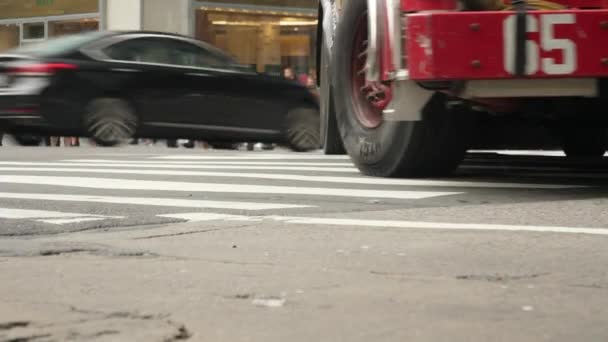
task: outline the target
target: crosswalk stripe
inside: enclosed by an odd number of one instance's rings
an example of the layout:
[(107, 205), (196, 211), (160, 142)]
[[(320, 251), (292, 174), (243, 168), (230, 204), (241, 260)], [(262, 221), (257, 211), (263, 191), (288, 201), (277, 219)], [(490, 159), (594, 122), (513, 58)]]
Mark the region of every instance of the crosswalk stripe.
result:
[(255, 160), (259, 159), (276, 160), (304, 160), (317, 159), (321, 160), (336, 159), (342, 160), (351, 158), (347, 155), (334, 155), (312, 154), (300, 154), (296, 153), (290, 154), (266, 154), (248, 153), (236, 154), (232, 155), (214, 155), (210, 154), (200, 155), (171, 155), (151, 157), (150, 159), (182, 160), (211, 160), (240, 159), (244, 160), (249, 159)]
[(290, 224), (320, 225), (325, 226), (368, 227), (394, 228), (415, 229), (449, 230), (482, 231), (497, 231), (559, 233), (577, 234), (608, 235), (608, 228), (601, 228), (549, 226), (523, 225), (494, 224), (476, 223), (456, 223), (434, 222), (358, 219), (335, 218), (313, 217), (296, 217), (269, 215), (267, 216), (252, 216), (211, 213), (182, 213), (178, 214), (172, 214), (156, 215), (160, 217), (174, 218), (192, 222), (201, 221), (223, 220), (232, 221), (257, 221), (268, 220)]
[[(142, 168), (182, 169), (208, 169), (215, 170), (219, 169), (224, 170), (268, 170), (291, 171), (308, 171), (354, 173), (359, 173), (358, 169), (351, 167), (316, 167), (294, 166), (250, 166), (205, 164), (206, 165), (152, 165), (133, 163), (98, 163), (96, 167), (119, 167)], [(83, 166), (87, 167), (92, 165), (89, 163), (74, 163), (52, 162), (28, 162), (6, 161), (1, 161), (0, 165), (13, 166)]]
[[(565, 167), (545, 166), (540, 167), (536, 166), (518, 166), (502, 165), (498, 166), (494, 165), (463, 165), (460, 169), (467, 170), (486, 170), (500, 172), (512, 172), (514, 171), (518, 173), (521, 171), (537, 172), (539, 171), (552, 172), (556, 175), (560, 175), (566, 172), (571, 172), (577, 169), (576, 167), (571, 167), (563, 166)], [(580, 170), (580, 175), (589, 174), (601, 174), (605, 173), (605, 170)]]
[(263, 194), (309, 195), (366, 198), (415, 199), (419, 199), (451, 195), (462, 194), (461, 192), (413, 191), (371, 190), (332, 188), (276, 186), (237, 184), (202, 183), (167, 181), (157, 181), (105, 178), (79, 177), (30, 176), (15, 175), (0, 175), (0, 183), (28, 184), (62, 186), (69, 187), (105, 189), (128, 190), (186, 191), (191, 192), (247, 193)]
[[(140, 160), (136, 161), (130, 160), (119, 160), (97, 159), (67, 159), (60, 162), (73, 163), (89, 163), (93, 165), (96, 164), (118, 164), (127, 162), (130, 163), (135, 163), (145, 165), (177, 165), (181, 166), (198, 165), (209, 165), (209, 161), (196, 162), (198, 161), (146, 161)], [(257, 162), (245, 161), (213, 161), (212, 165), (256, 165), (261, 166), (265, 165), (270, 166), (325, 166), (354, 167), (351, 162), (292, 162), (261, 161)]]
[(21, 209), (9, 208), (0, 208), (0, 218), (5, 219), (32, 219), (41, 222), (60, 225), (71, 223), (76, 223), (109, 219), (118, 219), (125, 218), (122, 216), (114, 216), (96, 215), (75, 213), (54, 211)]
[(581, 188), (588, 186), (576, 185), (544, 184), (518, 183), (479, 182), (457, 181), (426, 180), (404, 179), (396, 179), (373, 177), (347, 177), (325, 176), (312, 176), (289, 174), (257, 173), (241, 173), (237, 174), (222, 172), (159, 170), (104, 169), (94, 168), (77, 168), (63, 167), (59, 168), (41, 167), (0, 167), (0, 172), (16, 171), (31, 172), (60, 172), (83, 173), (124, 174), (149, 175), (176, 176), (195, 176), (218, 177), (265, 179), (331, 183), (348, 184), (387, 185), (441, 187), (495, 188), (518, 188), (551, 189)]
[[(553, 157), (557, 156), (561, 157), (565, 157), (567, 155), (563, 151), (557, 150), (470, 150), (469, 153), (493, 153), (501, 155), (527, 156), (549, 156)], [(604, 155), (608, 157), (608, 152)]]
[(55, 194), (27, 193), (16, 193), (0, 192), (0, 198), (51, 201), (80, 202), (137, 205), (167, 207), (199, 208), (220, 209), (246, 210), (251, 211), (315, 207), (311, 205), (270, 203), (256, 202), (213, 201), (209, 200), (198, 200), (167, 198), (143, 197), (102, 196), (88, 195)]

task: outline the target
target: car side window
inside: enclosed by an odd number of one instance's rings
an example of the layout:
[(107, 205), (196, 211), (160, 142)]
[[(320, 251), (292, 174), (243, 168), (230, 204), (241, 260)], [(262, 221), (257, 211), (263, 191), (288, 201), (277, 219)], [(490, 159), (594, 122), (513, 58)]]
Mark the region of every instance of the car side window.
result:
[(137, 38), (119, 42), (104, 49), (105, 54), (109, 56), (112, 59), (124, 61), (165, 64), (171, 64), (170, 48), (162, 39), (148, 38)]
[(197, 45), (178, 40), (165, 38), (155, 38), (136, 38), (116, 43), (104, 49), (104, 53), (112, 59), (116, 60), (125, 61), (151, 63), (172, 65), (186, 67), (204, 67), (227, 68), (231, 65), (230, 61), (220, 55), (215, 54)]
[(201, 47), (186, 42), (178, 41), (172, 41), (171, 44), (170, 54), (171, 64), (190, 67), (217, 67), (215, 68), (226, 67), (229, 65), (227, 60), (215, 55)]

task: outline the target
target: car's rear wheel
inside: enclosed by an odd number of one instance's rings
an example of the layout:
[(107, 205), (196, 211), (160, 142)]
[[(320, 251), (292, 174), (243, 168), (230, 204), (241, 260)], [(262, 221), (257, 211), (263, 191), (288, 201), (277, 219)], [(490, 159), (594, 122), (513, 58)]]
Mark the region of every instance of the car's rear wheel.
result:
[(13, 136), (15, 137), (14, 138), (17, 143), (22, 146), (40, 146), (43, 140), (44, 139), (40, 136), (31, 134), (17, 134)]
[(133, 138), (137, 130), (138, 124), (138, 120), (134, 111), (127, 101), (115, 98), (101, 98), (93, 101), (89, 106), (84, 121), (85, 128), (93, 140), (100, 146), (115, 146), (126, 142)]
[(303, 107), (293, 109), (287, 114), (286, 137), (289, 147), (293, 150), (299, 152), (305, 152), (318, 149), (320, 145), (320, 120), (318, 110), (312, 108)]
[(464, 157), (468, 144), (472, 124), (470, 112), (466, 110), (448, 109), (447, 104), (448, 96), (435, 92), (422, 111), (422, 121), (411, 122), (401, 121), (383, 121), (383, 112), (391, 98), (391, 85), (380, 82), (370, 84), (365, 81), (365, 68), (367, 49), (367, 6), (365, 0), (352, 0), (346, 3), (338, 28), (332, 63), (334, 74), (334, 83), (336, 115), (343, 143), (352, 160), (363, 174), (386, 177), (423, 177), (447, 175), (457, 167)]
[(574, 158), (602, 158), (606, 152), (607, 142), (607, 130), (603, 127), (572, 127), (563, 129), (561, 133), (561, 142), (563, 150), (567, 157)]

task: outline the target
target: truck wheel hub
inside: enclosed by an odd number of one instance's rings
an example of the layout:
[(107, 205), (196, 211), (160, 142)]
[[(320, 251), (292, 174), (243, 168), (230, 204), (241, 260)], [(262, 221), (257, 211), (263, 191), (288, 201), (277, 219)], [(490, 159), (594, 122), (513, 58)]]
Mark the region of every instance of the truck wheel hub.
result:
[(368, 82), (365, 77), (366, 71), (365, 67), (368, 51), (367, 44), (368, 40), (367, 19), (367, 13), (364, 13), (357, 21), (352, 52), (352, 56), (351, 77), (352, 75), (351, 89), (354, 106), (355, 115), (360, 124), (367, 128), (376, 128), (382, 123), (383, 111), (387, 106), (391, 99), (391, 87), (381, 82)]

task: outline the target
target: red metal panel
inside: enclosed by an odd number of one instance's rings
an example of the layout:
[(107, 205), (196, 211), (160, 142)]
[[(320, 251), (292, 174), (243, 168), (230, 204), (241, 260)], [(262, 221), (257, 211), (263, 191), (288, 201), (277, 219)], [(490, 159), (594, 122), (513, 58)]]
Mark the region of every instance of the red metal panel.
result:
[(458, 0), (401, 0), (401, 5), (402, 11), (407, 12), (413, 12), (435, 10), (453, 10), (457, 9), (458, 5)]
[[(595, 9), (608, 8), (608, 1), (604, 0), (552, 0), (550, 1), (556, 3), (572, 9), (576, 8), (591, 9)], [(510, 0), (504, 0), (504, 3), (510, 4), (513, 2)]]
[[(505, 55), (513, 55), (505, 52), (504, 39), (513, 39), (513, 32), (509, 35), (503, 31), (504, 21), (515, 13), (508, 11), (495, 12), (464, 12), (424, 13), (408, 15), (406, 44), (409, 74), (412, 79), (424, 80), (473, 79), (497, 79), (514, 77), (505, 67)], [(526, 76), (536, 78), (565, 77), (593, 77), (608, 76), (608, 10), (565, 10), (563, 11), (533, 11), (529, 12), (538, 27), (537, 32), (527, 33), (532, 52), (538, 50), (538, 57), (534, 58), (533, 53), (528, 53), (528, 64), (538, 64), (537, 70)], [(573, 23), (563, 23), (564, 17), (555, 14), (566, 15)], [(575, 59), (568, 57), (567, 51), (572, 51)], [(552, 39), (541, 39), (543, 33)], [(568, 70), (563, 64), (573, 66)], [(550, 31), (548, 27), (553, 27), (553, 35)], [(554, 67), (546, 64), (558, 64)]]

